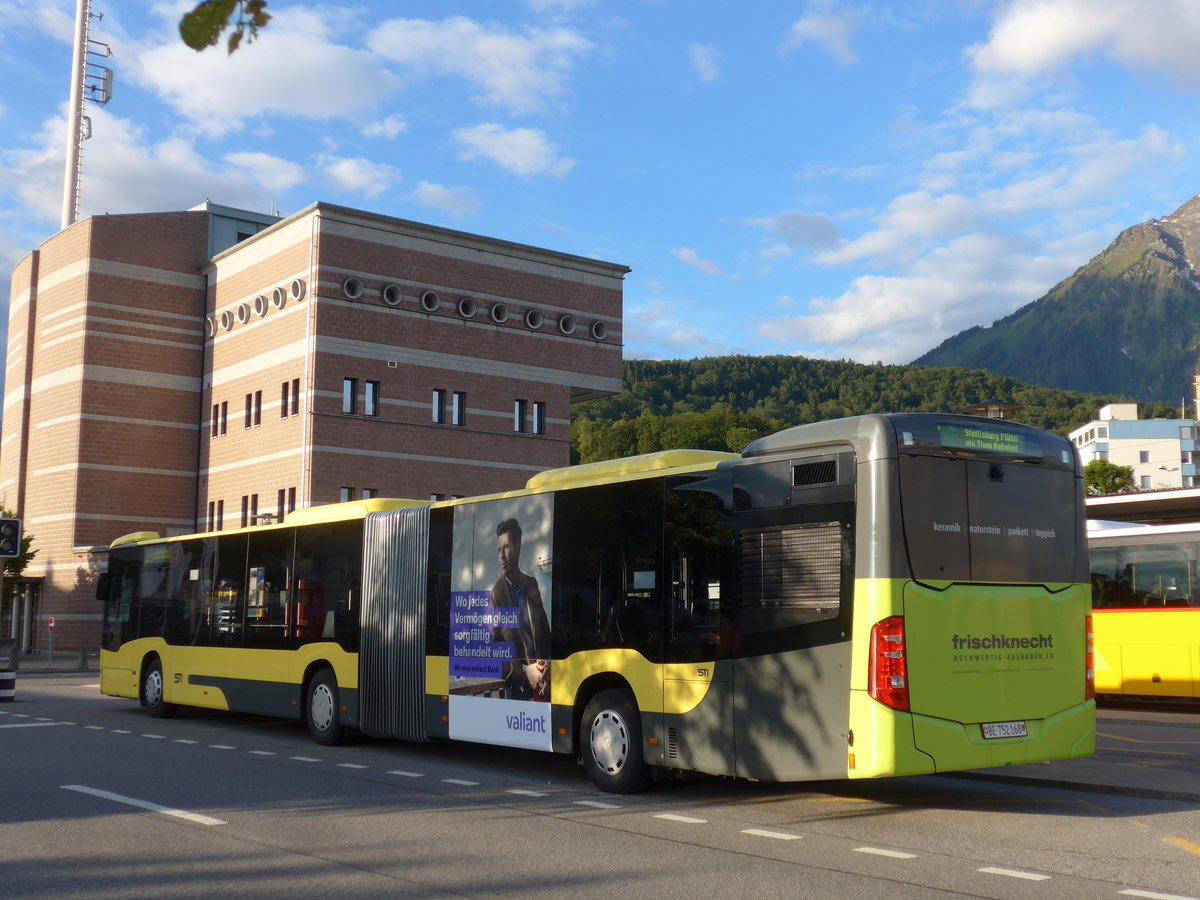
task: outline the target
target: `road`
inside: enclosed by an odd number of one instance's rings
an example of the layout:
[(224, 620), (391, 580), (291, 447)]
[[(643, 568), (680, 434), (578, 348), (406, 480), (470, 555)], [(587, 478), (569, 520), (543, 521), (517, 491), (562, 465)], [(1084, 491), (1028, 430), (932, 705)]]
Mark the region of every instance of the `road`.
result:
[(313, 745), (302, 725), (255, 717), (184, 710), (173, 720), (151, 720), (133, 702), (100, 696), (93, 673), (21, 675), (16, 702), (0, 704), (0, 898), (380, 897), (680, 897), (997, 898), (1200, 897), (1200, 718), (1198, 714), (1106, 712), (1097, 759), (975, 774), (782, 786), (712, 778), (663, 783), (646, 795), (614, 797), (597, 792), (570, 758), (462, 744), (420, 745), (363, 739), (335, 749)]

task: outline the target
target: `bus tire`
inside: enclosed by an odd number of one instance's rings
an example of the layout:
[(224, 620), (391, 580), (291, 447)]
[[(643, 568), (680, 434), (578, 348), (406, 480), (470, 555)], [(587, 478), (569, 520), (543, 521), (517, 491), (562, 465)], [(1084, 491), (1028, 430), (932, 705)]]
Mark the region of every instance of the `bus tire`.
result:
[(177, 709), (175, 704), (164, 702), (165, 683), (160, 660), (156, 658), (149, 663), (144, 669), (141, 688), (143, 705), (147, 708), (150, 716), (156, 718), (168, 718), (174, 715)]
[(336, 677), (331, 669), (325, 668), (315, 673), (309, 683), (305, 705), (307, 726), (312, 737), (317, 743), (328, 746), (341, 743), (344, 737), (344, 728), (339, 719), (340, 703)]
[(633, 696), (625, 689), (607, 689), (596, 694), (587, 704), (580, 726), (579, 744), (584, 767), (594, 784), (602, 791), (613, 793), (635, 793), (649, 788), (653, 780), (652, 769), (644, 762), (640, 714)]

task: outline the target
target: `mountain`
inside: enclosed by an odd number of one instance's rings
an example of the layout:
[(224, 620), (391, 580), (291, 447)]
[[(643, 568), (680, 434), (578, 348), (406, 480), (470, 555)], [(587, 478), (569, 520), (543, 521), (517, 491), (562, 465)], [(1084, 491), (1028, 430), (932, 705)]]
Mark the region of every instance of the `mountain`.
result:
[[(740, 451), (751, 439), (797, 424), (863, 413), (921, 411), (955, 412), (984, 400), (999, 400), (1021, 405), (1010, 418), (1063, 434), (1093, 418), (1099, 406), (1122, 399), (1024, 384), (1006, 376), (959, 368), (906, 365), (884, 366), (786, 356), (730, 356), (667, 361), (625, 360), (624, 369), (625, 390), (619, 395), (574, 405), (572, 412), (573, 459), (586, 462), (680, 447)], [(1172, 417), (1172, 407), (1160, 404), (1143, 406), (1142, 417)]]
[(1009, 376), (1022, 382), (1097, 394), (1116, 394), (1140, 401), (1155, 401), (1176, 405), (1194, 398), (1193, 378), (1200, 355), (1200, 284), (1195, 267), (1200, 264), (1200, 199), (1198, 195), (1167, 217), (1132, 226), (1120, 234), (1107, 249), (1039, 299), (986, 327), (975, 327), (957, 334), (913, 362), (922, 366), (961, 366)]

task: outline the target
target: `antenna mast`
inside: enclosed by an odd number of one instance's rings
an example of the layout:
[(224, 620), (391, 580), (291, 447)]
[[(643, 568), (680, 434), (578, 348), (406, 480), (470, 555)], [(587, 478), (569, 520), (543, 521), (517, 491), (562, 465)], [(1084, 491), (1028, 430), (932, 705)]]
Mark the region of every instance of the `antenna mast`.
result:
[(90, 137), (90, 119), (83, 113), (85, 100), (89, 99), (101, 105), (106, 104), (112, 95), (113, 71), (106, 66), (89, 61), (89, 56), (101, 54), (91, 46), (103, 49), (103, 56), (111, 58), (112, 52), (108, 45), (90, 40), (89, 33), (91, 15), (90, 0), (77, 0), (75, 40), (73, 50), (70, 99), (68, 113), (67, 145), (61, 223), (61, 229), (67, 228), (78, 219), (83, 141)]

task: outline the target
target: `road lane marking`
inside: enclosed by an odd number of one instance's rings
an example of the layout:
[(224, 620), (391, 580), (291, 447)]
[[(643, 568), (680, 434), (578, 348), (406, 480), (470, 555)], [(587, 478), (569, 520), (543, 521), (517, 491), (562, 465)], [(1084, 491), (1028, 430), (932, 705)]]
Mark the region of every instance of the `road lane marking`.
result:
[(781, 840), (800, 840), (801, 836), (793, 834), (762, 829), (744, 829), (741, 833), (749, 835), (769, 838)]
[(532, 797), (544, 797), (549, 795), (545, 792), (542, 792), (533, 790), (521, 789), (508, 789), (506, 792), (511, 794)]
[(390, 770), (387, 774), (395, 775), (403, 777), (416, 778), (424, 777), (424, 773), (413, 772), (404, 770)]
[(654, 817), (659, 819), (686, 824), (707, 824), (708, 820), (700, 818), (692, 817), (676, 814), (655, 814)]
[(1166, 838), (1163, 840), (1167, 843), (1179, 846), (1193, 855), (1200, 856), (1200, 845), (1181, 838)]
[(79, 785), (62, 785), (61, 788), (81, 793), (146, 810), (171, 816), (202, 825), (224, 825), (229, 823), (220, 819), (196, 813), (169, 807), (95, 788)]
[(309, 763), (317, 763), (321, 761), (320, 759), (311, 757), (303, 756), (292, 756), (288, 758), (291, 760)]
[(442, 779), (443, 784), (444, 783), (461, 786), (478, 786), (480, 782), (462, 779), (450, 778)]
[(575, 801), (575, 805), (585, 806), (600, 809), (617, 809), (622, 808), (618, 805), (599, 801), (583, 800), (581, 801)]
[(1051, 876), (997, 867), (986, 867), (976, 870), (981, 873), (998, 875), (1033, 881), (1040, 881), (1049, 880)]
[(165, 735), (146, 733), (140, 735), (145, 738), (157, 740), (162, 740), (166, 739)]
[(183, 744), (188, 745), (194, 745), (198, 743), (198, 741), (190, 739), (175, 739), (175, 743)]
[(1170, 894), (1133, 889), (1129, 889), (1118, 892), (1122, 895), (1143, 898), (1146, 900), (1197, 900), (1197, 898), (1190, 896)]
[(368, 765), (349, 763), (341, 763), (336, 765), (338, 767), (352, 769), (367, 769)]
[(41, 727), (62, 725), (64, 723), (48, 721), (36, 721), (32, 722), (14, 723), (0, 725), (0, 727), (5, 729), (20, 728)]
[(213, 744), (208, 746), (211, 749), (226, 751), (227, 750), (233, 750), (237, 748), (229, 745)]
[(256, 750), (248, 751), (250, 755), (264, 756), (273, 756), (277, 755), (272, 751)]
[(863, 847), (855, 848), (854, 852), (875, 855), (897, 859), (915, 859), (918, 855), (898, 851), (869, 847)]

